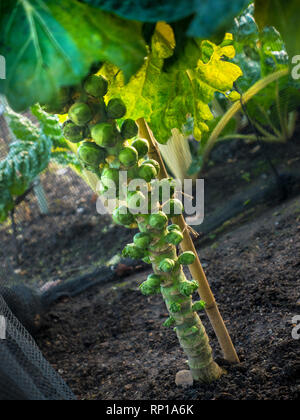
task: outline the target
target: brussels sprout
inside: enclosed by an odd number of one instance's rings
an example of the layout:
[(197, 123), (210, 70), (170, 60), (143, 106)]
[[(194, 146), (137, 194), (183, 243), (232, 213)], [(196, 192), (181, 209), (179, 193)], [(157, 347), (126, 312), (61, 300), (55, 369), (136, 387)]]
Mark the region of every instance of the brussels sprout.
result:
[(143, 139), (137, 139), (139, 140), (135, 140), (132, 144), (132, 148), (133, 147), (137, 150), (138, 154), (138, 158), (141, 159), (146, 156), (149, 152), (149, 143), (147, 140)]
[(161, 284), (164, 280), (164, 278), (160, 276), (155, 274), (152, 274), (148, 276), (147, 281), (148, 285), (151, 287), (157, 288), (161, 286)]
[(110, 168), (105, 168), (103, 171), (101, 178), (101, 181), (104, 187), (110, 188), (112, 185), (112, 183), (113, 181), (117, 188), (119, 184), (119, 173), (118, 169)]
[(167, 235), (165, 238), (165, 242), (171, 244), (175, 246), (178, 246), (183, 240), (183, 234), (179, 231), (174, 230), (174, 231), (171, 232), (167, 234)]
[(152, 194), (152, 191), (149, 191), (148, 196), (148, 213), (152, 214), (156, 213), (160, 210), (161, 206), (160, 204)]
[(82, 102), (77, 102), (70, 108), (69, 113), (69, 119), (74, 123), (79, 126), (83, 126), (87, 124), (88, 122), (92, 120), (93, 116), (91, 108), (86, 104)]
[(195, 280), (191, 281), (189, 281), (185, 280), (187, 281), (182, 281), (179, 286), (179, 290), (181, 294), (188, 297), (192, 295), (198, 288), (198, 285), (196, 281)]
[(169, 305), (170, 311), (170, 312), (175, 313), (177, 313), (181, 311), (182, 309), (181, 304), (176, 302), (171, 302), (170, 307)]
[(163, 272), (168, 273), (174, 270), (174, 269), (176, 265), (175, 261), (171, 259), (167, 258), (166, 257), (159, 265), (159, 270)]
[(138, 134), (138, 127), (135, 121), (131, 119), (128, 119), (124, 121), (121, 128), (121, 134), (123, 139), (125, 140), (132, 139), (132, 138), (137, 136)]
[(186, 251), (179, 256), (178, 261), (181, 265), (190, 265), (194, 263), (196, 259), (194, 252), (188, 251)]
[(103, 97), (107, 94), (108, 90), (108, 83), (106, 79), (104, 77), (95, 75), (90, 75), (84, 83), (85, 92), (94, 97)]
[(84, 140), (85, 136), (85, 129), (84, 127), (80, 127), (75, 124), (71, 121), (68, 121), (64, 124), (63, 129), (63, 134), (66, 139), (73, 143), (78, 143)]
[(138, 153), (135, 148), (128, 146), (129, 147), (125, 147), (120, 151), (119, 155), (119, 159), (121, 163), (125, 168), (129, 168), (137, 164), (138, 160)]
[(146, 233), (139, 233), (134, 236), (134, 242), (137, 247), (145, 250), (148, 248), (152, 240), (150, 235)]
[(145, 255), (144, 256), (144, 251), (140, 249), (134, 244), (128, 244), (124, 249), (122, 253), (123, 257), (127, 258), (136, 259), (138, 260), (143, 258)]
[(152, 180), (157, 177), (157, 172), (154, 166), (150, 164), (144, 164), (142, 165), (141, 165), (138, 171), (138, 176), (142, 179), (149, 183)]
[(139, 168), (138, 165), (137, 165), (133, 166), (134, 167), (128, 169), (127, 172), (128, 180), (133, 180), (137, 178), (138, 176), (138, 172)]
[(105, 160), (106, 154), (105, 150), (101, 148), (94, 143), (89, 142), (86, 142), (82, 143), (77, 152), (80, 160), (81, 161), (85, 164), (93, 168), (98, 168), (100, 164), (104, 162)]
[(147, 281), (141, 284), (140, 289), (143, 295), (148, 296), (160, 293), (160, 287), (161, 279), (159, 276), (153, 275), (148, 277)]
[(170, 178), (166, 178), (162, 180), (161, 180), (159, 184), (159, 199), (161, 204), (163, 204), (163, 203), (166, 198), (164, 195), (164, 193), (168, 193), (167, 198), (173, 197), (175, 193), (176, 187), (176, 181)]
[(192, 310), (195, 312), (199, 312), (205, 310), (206, 306), (206, 303), (202, 300), (195, 302), (192, 307)]
[(114, 147), (117, 143), (120, 137), (120, 135), (117, 129), (114, 125), (107, 123), (101, 123), (92, 127), (91, 132), (92, 137), (93, 139), (99, 146), (104, 147)]
[(113, 215), (115, 220), (117, 220), (119, 224), (126, 226), (128, 226), (132, 224), (135, 220), (134, 221), (134, 216), (130, 213), (129, 209), (125, 206), (121, 206), (114, 211)]
[(127, 195), (127, 203), (129, 208), (134, 211), (142, 211), (145, 209), (143, 208), (145, 205), (146, 199), (144, 195), (141, 191), (135, 191), (133, 192), (129, 192)]
[(177, 199), (172, 199), (168, 201), (163, 205), (162, 210), (171, 218), (175, 216), (181, 215), (183, 213), (184, 209), (183, 205), (181, 201)]
[(143, 262), (150, 265), (152, 264), (151, 258), (148, 256), (147, 256), (141, 260), (143, 261)]
[(46, 112), (52, 114), (64, 114), (68, 112), (68, 104), (71, 102), (72, 98), (72, 88), (61, 88), (57, 96), (56, 100), (49, 104), (46, 104), (42, 106), (45, 111)]
[(127, 111), (126, 107), (122, 100), (117, 98), (115, 98), (110, 100), (107, 106), (107, 115), (109, 119), (118, 119), (122, 118), (126, 115)]
[(181, 227), (180, 229), (179, 225), (175, 224), (173, 224), (169, 226), (168, 225), (167, 229), (169, 232), (176, 231), (182, 232), (181, 231)]
[(90, 103), (89, 106), (91, 107), (93, 114), (93, 119), (91, 123), (91, 125), (94, 120), (96, 124), (107, 122), (106, 106), (104, 101), (105, 100), (101, 98), (100, 100), (94, 103)]
[(168, 222), (168, 218), (165, 213), (161, 212), (158, 212), (158, 213), (150, 215), (149, 220), (149, 225), (154, 229), (160, 230), (164, 229)]
[(157, 172), (157, 176), (158, 176), (161, 168), (159, 163), (155, 160), (153, 159), (149, 159), (147, 160), (146, 160), (142, 163), (145, 164), (150, 164), (154, 166)]

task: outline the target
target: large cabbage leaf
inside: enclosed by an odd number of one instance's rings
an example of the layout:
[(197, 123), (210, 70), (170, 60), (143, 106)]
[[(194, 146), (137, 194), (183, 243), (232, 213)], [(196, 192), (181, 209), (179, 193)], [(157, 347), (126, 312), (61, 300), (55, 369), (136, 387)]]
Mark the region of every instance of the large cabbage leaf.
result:
[(174, 22), (191, 16), (191, 22), (188, 28), (188, 35), (194, 37), (209, 37), (216, 32), (225, 28), (242, 9), (249, 4), (249, 0), (188, 0), (151, 0), (83, 0), (84, 2), (98, 7), (103, 10), (113, 12), (125, 18), (145, 22), (156, 22), (161, 21)]
[(51, 103), (61, 87), (77, 84), (86, 76), (94, 62), (107, 61), (119, 66), (127, 79), (138, 70), (143, 63), (147, 51), (141, 33), (141, 24), (125, 21), (120, 18), (74, 0), (11, 0), (0, 4), (0, 54), (5, 57), (7, 80), (0, 80), (0, 93), (4, 93), (13, 109), (21, 111), (38, 102), (43, 103)]

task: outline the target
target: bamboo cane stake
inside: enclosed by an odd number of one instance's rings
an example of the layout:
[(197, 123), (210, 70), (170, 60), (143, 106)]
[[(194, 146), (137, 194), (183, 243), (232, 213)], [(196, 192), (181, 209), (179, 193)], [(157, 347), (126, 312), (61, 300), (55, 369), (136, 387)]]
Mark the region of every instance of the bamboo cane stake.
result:
[[(189, 229), (183, 216), (174, 217), (173, 222), (179, 225), (182, 230), (185, 238), (181, 244), (182, 251), (193, 251), (197, 257), (195, 263), (189, 267), (192, 276), (197, 282), (199, 286), (198, 292), (200, 296), (206, 303), (206, 312), (217, 337), (225, 359), (226, 360), (232, 363), (240, 363), (239, 358), (235, 349), (232, 341), (224, 321), (221, 315), (201, 263), (193, 242), (190, 235)], [(159, 179), (168, 178), (168, 174), (164, 163), (156, 140), (146, 122), (143, 118), (137, 121), (139, 128), (140, 136), (148, 140), (150, 144), (150, 148), (149, 157), (156, 160), (160, 164), (161, 170), (159, 175)]]

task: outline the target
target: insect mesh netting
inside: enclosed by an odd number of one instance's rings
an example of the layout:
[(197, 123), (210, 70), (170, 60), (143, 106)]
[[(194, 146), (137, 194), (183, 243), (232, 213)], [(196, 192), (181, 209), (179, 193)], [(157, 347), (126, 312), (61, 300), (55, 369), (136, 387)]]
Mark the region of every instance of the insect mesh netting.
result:
[[(31, 336), (10, 309), (8, 305), (14, 305), (18, 301), (19, 297), (14, 290), (2, 285), (4, 283), (3, 276), (0, 285), (0, 400), (74, 400), (75, 397), (70, 389), (45, 359)], [(26, 310), (26, 303), (21, 302), (22, 311)], [(26, 316), (30, 316), (30, 310), (28, 305)]]

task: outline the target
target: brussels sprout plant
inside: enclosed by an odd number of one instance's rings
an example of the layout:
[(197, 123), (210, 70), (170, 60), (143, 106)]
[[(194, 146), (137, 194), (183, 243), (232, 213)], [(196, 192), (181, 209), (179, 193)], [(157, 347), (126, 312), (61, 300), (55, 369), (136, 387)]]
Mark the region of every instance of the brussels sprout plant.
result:
[[(132, 2), (132, 8), (121, 8), (125, 14), (119, 13), (115, 2), (110, 2), (111, 8), (103, 10), (99, 1), (63, 0), (59, 2), (26, 0), (26, 2), (4, 2), (1, 15), (2, 30), (0, 37), (3, 48), (2, 54), (6, 57), (8, 78), (0, 83), (0, 90), (17, 112), (39, 103), (48, 112), (68, 116), (62, 131), (72, 150), (76, 150), (83, 167), (92, 172), (100, 182), (100, 190), (106, 200), (118, 195), (113, 215), (114, 222), (129, 228), (138, 228), (139, 232), (124, 250), (124, 256), (140, 259), (152, 265), (154, 273), (139, 287), (144, 295), (161, 293), (169, 312), (169, 318), (165, 323), (166, 327), (174, 327), (181, 345), (186, 353), (194, 379), (208, 382), (218, 379), (222, 373), (221, 368), (214, 362), (207, 335), (197, 312), (205, 309), (223, 351), (225, 360), (238, 363), (238, 358), (207, 281), (183, 215), (183, 205), (176, 199), (174, 186), (168, 176), (155, 139), (162, 144), (168, 143), (174, 129), (182, 131), (189, 115), (193, 118), (193, 133), (196, 140), (204, 139), (209, 130), (209, 123), (214, 117), (210, 106), (217, 92), (230, 100), (234, 95), (234, 84), (242, 74), (241, 68), (232, 62), (235, 52), (232, 34), (225, 34), (225, 39), (218, 44), (206, 39), (222, 31), (233, 18), (248, 2), (244, 0), (235, 0), (230, 3), (220, 0), (216, 13), (210, 13), (211, 5), (206, 2), (197, 2), (197, 7), (181, 1), (179, 6), (168, 0), (161, 8), (161, 2), (146, 2), (141, 9), (139, 2)], [(165, 200), (161, 190), (158, 195), (153, 194), (155, 180), (161, 180), (171, 190), (171, 197)], [(138, 187), (134, 191), (129, 187), (134, 180), (142, 180), (146, 186), (145, 191)], [(184, 274), (183, 266), (187, 266), (194, 280), (189, 281)], [(182, 31), (178, 31), (177, 21), (183, 19), (186, 23)], [(193, 302), (193, 295), (197, 288), (201, 297), (200, 301)], [(123, 172), (127, 173), (127, 181), (121, 180)], [(20, 39), (26, 47), (20, 49)], [(152, 21), (154, 25), (144, 24)]]
[[(122, 253), (124, 257), (143, 260), (152, 265), (154, 273), (140, 286), (141, 293), (147, 296), (161, 292), (169, 313), (169, 318), (164, 322), (165, 327), (173, 327), (186, 354), (191, 372), (195, 380), (210, 382), (219, 378), (223, 370), (214, 362), (207, 334), (198, 314), (205, 306), (203, 301), (194, 302), (192, 297), (199, 284), (194, 280), (188, 281), (182, 267), (193, 264), (197, 258), (194, 251), (179, 252), (177, 247), (184, 241), (184, 233), (180, 226), (172, 223), (172, 218), (182, 214), (184, 210), (181, 202), (174, 197), (175, 189), (170, 180), (166, 179), (162, 183), (168, 186), (171, 192), (171, 199), (163, 202), (162, 194), (158, 194), (158, 202), (152, 202), (152, 181), (157, 179), (162, 170), (161, 164), (150, 156), (151, 145), (147, 139), (137, 137), (139, 128), (134, 120), (126, 119), (119, 125), (117, 120), (126, 117), (126, 107), (121, 99), (113, 98), (108, 101), (105, 111), (106, 118), (94, 111), (97, 104), (103, 103), (103, 97), (107, 92), (107, 83), (104, 78), (91, 74), (69, 101), (68, 121), (64, 125), (64, 134), (74, 142), (79, 142), (78, 156), (83, 166), (98, 175), (102, 185), (101, 192), (109, 198), (113, 185), (118, 195), (125, 191), (126, 202), (121, 202), (112, 215), (115, 222), (128, 228), (137, 226), (140, 232), (134, 236), (133, 243), (127, 245)], [(119, 175), (120, 171), (127, 171), (128, 180), (137, 179), (144, 180), (147, 186), (146, 196), (138, 187), (135, 191), (128, 191), (127, 186), (120, 185)], [(147, 194), (151, 201), (146, 210), (150, 208), (153, 212), (147, 213), (144, 206)]]

